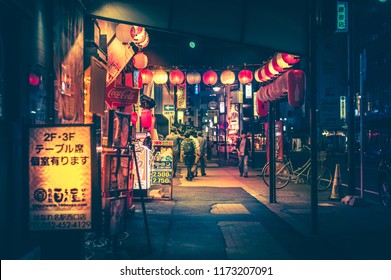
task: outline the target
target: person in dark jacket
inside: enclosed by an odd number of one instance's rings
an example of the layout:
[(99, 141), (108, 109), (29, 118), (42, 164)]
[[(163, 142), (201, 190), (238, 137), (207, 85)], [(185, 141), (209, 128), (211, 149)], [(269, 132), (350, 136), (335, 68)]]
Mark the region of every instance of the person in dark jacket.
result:
[(173, 141), (173, 178), (175, 178), (176, 177), (177, 165), (180, 155), (180, 145), (182, 138), (175, 127), (171, 127), (171, 132), (170, 134), (166, 136), (165, 140), (169, 140)]
[(241, 176), (248, 177), (248, 158), (250, 153), (251, 147), (251, 143), (249, 139), (247, 138), (247, 134), (244, 132), (242, 132), (241, 136), (238, 140), (236, 144), (237, 152), (238, 150), (239, 164), (239, 168), (240, 176)]
[[(187, 168), (187, 174), (186, 178), (189, 182), (190, 181), (194, 178), (194, 174), (193, 174), (191, 169), (194, 164), (195, 159), (196, 155), (195, 156), (196, 150), (194, 141), (190, 137), (190, 131), (186, 131), (185, 134), (185, 139), (183, 139), (181, 143), (180, 160), (182, 162), (184, 162)], [(190, 146), (194, 147), (191, 149), (186, 148), (188, 147), (192, 147)]]

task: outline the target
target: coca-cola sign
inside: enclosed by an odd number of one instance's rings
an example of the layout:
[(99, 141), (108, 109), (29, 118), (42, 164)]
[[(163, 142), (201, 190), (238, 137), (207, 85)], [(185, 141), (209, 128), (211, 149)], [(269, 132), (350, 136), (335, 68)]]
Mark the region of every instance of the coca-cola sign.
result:
[(139, 91), (141, 91), (137, 88), (133, 88), (125, 86), (119, 86), (109, 85), (106, 89), (106, 95), (105, 99), (109, 106), (127, 106), (138, 103), (139, 95)]

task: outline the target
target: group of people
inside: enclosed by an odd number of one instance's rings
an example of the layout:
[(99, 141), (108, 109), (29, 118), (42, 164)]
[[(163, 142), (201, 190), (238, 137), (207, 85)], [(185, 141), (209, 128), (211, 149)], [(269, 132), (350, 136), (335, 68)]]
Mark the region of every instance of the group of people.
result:
[[(210, 157), (210, 145), (208, 145), (208, 140), (203, 137), (202, 131), (190, 130), (186, 130), (182, 136), (176, 127), (172, 126), (170, 133), (165, 139), (173, 141), (173, 177), (176, 177), (176, 174), (178, 161), (184, 162), (187, 169), (186, 179), (190, 181), (197, 176), (199, 165), (202, 176), (206, 176), (205, 168), (206, 166), (206, 158)], [(236, 143), (236, 147), (238, 152), (239, 164), (239, 170), (240, 176), (248, 177), (248, 161), (251, 149), (251, 143), (245, 132), (242, 132)]]
[(169, 135), (164, 139), (173, 141), (173, 177), (176, 177), (177, 165), (179, 160), (185, 163), (187, 170), (187, 174), (186, 179), (190, 181), (197, 176), (198, 169), (198, 165), (200, 165), (201, 173), (202, 176), (206, 176), (205, 168), (206, 166), (205, 159), (207, 156), (207, 142), (203, 135), (201, 131), (191, 130), (186, 130), (183, 136), (179, 134), (177, 128), (173, 126)]

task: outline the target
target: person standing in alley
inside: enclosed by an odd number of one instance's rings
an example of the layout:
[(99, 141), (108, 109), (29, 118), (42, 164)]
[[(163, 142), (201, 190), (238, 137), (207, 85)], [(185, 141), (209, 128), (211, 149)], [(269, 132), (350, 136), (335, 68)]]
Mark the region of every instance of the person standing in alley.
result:
[(173, 178), (177, 177), (176, 176), (177, 164), (179, 159), (180, 153), (180, 143), (182, 138), (177, 131), (176, 127), (172, 126), (170, 131), (172, 132), (166, 136), (165, 140), (169, 140), (173, 141)]
[(210, 161), (212, 156), (212, 150), (213, 142), (211, 141), (209, 136), (207, 137), (206, 138), (206, 142), (207, 150), (206, 152), (207, 156), (207, 160)]
[(195, 176), (193, 177), (197, 177), (198, 173), (198, 165), (200, 157), (200, 144), (197, 138), (197, 132), (195, 129), (191, 129), (193, 130), (190, 130), (190, 138), (194, 141), (195, 147), (195, 156), (194, 165), (192, 168), (192, 174)]
[(236, 144), (236, 147), (238, 151), (239, 163), (239, 168), (240, 176), (241, 176), (248, 177), (248, 157), (250, 153), (250, 148), (251, 144), (249, 139), (247, 138), (247, 134), (244, 132), (242, 132), (241, 136), (238, 140)]
[(206, 140), (203, 136), (203, 135), (202, 131), (199, 131), (198, 134), (197, 139), (199, 143), (200, 149), (200, 154), (199, 161), (201, 170), (201, 174), (202, 176), (206, 176), (205, 169), (206, 165), (205, 162), (205, 158), (207, 155), (207, 144)]
[(186, 178), (189, 182), (190, 181), (194, 178), (194, 176), (191, 169), (194, 164), (196, 150), (195, 145), (193, 139), (190, 138), (190, 131), (186, 131), (184, 135), (186, 137), (181, 141), (180, 158), (181, 162), (184, 162), (186, 166), (187, 170), (187, 174)]

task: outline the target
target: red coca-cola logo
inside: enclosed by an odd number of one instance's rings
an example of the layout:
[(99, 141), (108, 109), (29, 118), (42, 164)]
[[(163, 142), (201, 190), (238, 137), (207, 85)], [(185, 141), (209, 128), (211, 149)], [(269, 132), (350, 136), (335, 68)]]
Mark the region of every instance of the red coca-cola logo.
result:
[(138, 103), (139, 95), (139, 89), (125, 86), (108, 86), (106, 90), (106, 101), (111, 107), (112, 105), (119, 106), (128, 106), (132, 104), (136, 104)]

